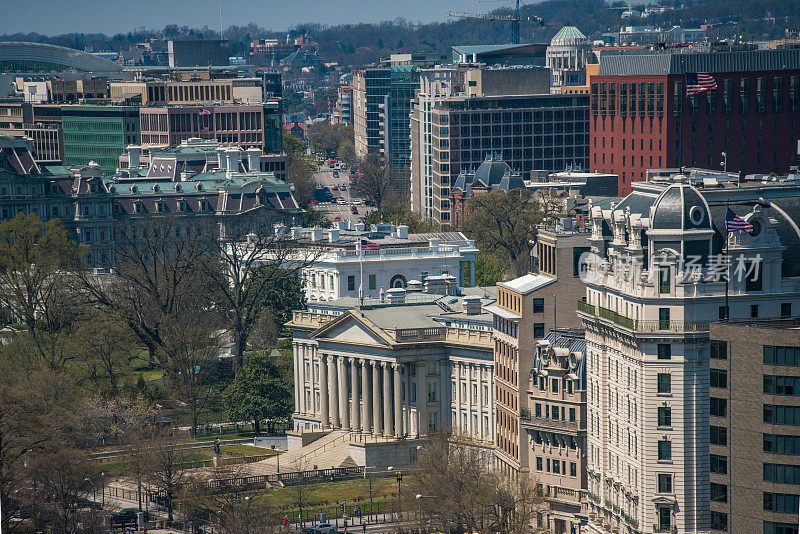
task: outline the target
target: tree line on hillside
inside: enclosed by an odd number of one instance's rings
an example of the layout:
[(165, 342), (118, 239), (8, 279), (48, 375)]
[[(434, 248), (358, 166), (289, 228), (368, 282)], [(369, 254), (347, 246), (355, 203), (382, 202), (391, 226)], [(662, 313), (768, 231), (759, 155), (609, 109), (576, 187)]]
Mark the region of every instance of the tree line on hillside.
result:
[[(647, 24), (695, 26), (703, 23), (748, 22), (732, 28), (730, 35), (742, 34), (747, 37), (778, 38), (784, 36), (784, 30), (800, 28), (800, 17), (795, 0), (765, 0), (758, 2), (739, 0), (660, 0), (660, 4), (674, 8), (664, 13), (644, 19), (620, 19), (621, 9), (611, 9), (611, 3), (603, 0), (546, 0), (520, 8), (523, 16), (535, 15), (545, 18), (547, 25), (543, 29), (533, 22), (522, 22), (521, 33), (524, 42), (546, 42), (564, 25), (576, 26), (589, 37), (598, 37), (603, 32), (617, 30), (621, 24)], [(366, 65), (395, 52), (425, 52), (448, 54), (451, 46), (457, 44), (508, 43), (511, 33), (510, 23), (473, 20), (453, 20), (420, 24), (401, 18), (377, 23), (359, 23), (330, 26), (315, 23), (299, 24), (289, 29), (290, 36), (307, 35), (319, 43), (319, 53), (323, 58), (348, 66)], [(160, 30), (140, 30), (114, 35), (74, 33), (55, 36), (47, 36), (35, 33), (0, 34), (1, 41), (29, 41), (49, 43), (78, 49), (109, 50), (118, 51), (127, 49), (139, 42), (154, 38), (175, 39), (217, 39), (220, 33), (207, 27), (196, 29), (185, 26), (169, 25)], [(228, 26), (223, 34), (231, 43), (231, 55), (247, 56), (250, 40), (268, 38), (286, 39), (286, 30), (268, 29), (251, 22), (244, 26)], [(506, 7), (494, 11), (498, 13), (511, 13), (510, 8)], [(775, 18), (774, 22), (764, 20), (769, 13)]]

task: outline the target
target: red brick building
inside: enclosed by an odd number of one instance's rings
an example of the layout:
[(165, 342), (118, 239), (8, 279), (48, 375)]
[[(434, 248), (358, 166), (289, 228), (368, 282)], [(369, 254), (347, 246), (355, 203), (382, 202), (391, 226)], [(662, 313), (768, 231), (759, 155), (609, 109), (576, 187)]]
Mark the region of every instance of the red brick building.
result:
[[(727, 153), (727, 170), (749, 173), (785, 172), (796, 157), (800, 125), (800, 49), (728, 52), (607, 55), (602, 57), (598, 75), (592, 77), (590, 92), (590, 167), (592, 171), (619, 175), (619, 195), (627, 195), (632, 191), (631, 182), (644, 180), (647, 169), (692, 166), (722, 168), (722, 152)], [(718, 88), (686, 97), (686, 73), (707, 73), (714, 77)]]

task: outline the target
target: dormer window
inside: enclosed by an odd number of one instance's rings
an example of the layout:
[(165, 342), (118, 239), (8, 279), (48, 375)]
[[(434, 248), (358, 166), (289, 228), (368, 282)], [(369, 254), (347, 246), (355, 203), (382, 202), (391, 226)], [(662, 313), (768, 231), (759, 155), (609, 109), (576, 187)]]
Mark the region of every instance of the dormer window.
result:
[(144, 208), (141, 202), (136, 202), (134, 203), (133, 204), (133, 213), (135, 214), (139, 214), (144, 213)]
[(162, 201), (157, 201), (155, 204), (155, 209), (156, 213), (163, 213), (166, 211), (166, 207), (164, 202)]
[(658, 281), (659, 293), (670, 293), (670, 289), (671, 285), (670, 280), (670, 267), (667, 265), (662, 265), (658, 267)]
[(158, 184), (154, 184), (152, 190), (153, 188), (153, 192), (156, 193), (160, 191)]

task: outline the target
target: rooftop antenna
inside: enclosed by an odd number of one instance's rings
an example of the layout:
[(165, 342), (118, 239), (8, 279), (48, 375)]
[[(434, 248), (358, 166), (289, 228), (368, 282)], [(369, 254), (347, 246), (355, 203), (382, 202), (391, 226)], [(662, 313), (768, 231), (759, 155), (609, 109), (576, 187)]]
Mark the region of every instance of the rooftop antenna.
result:
[(223, 4), (222, 0), (220, 0), (219, 3), (219, 11), (220, 31), (220, 40), (224, 39), (223, 38)]

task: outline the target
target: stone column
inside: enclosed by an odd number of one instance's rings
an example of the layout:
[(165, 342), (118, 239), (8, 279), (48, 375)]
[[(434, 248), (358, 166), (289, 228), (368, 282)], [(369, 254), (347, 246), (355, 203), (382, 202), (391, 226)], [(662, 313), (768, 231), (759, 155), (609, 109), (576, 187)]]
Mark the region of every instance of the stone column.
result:
[(370, 362), (372, 369), (372, 399), (373, 421), (373, 434), (377, 435), (381, 435), (383, 430), (382, 425), (382, 419), (380, 377), (380, 362), (374, 360)]
[(340, 428), (339, 415), (337, 368), (334, 355), (328, 355), (328, 381), (329, 403), (331, 426), (333, 428)]
[(294, 401), (295, 407), (295, 413), (300, 413), (300, 374), (299, 363), (300, 359), (299, 348), (299, 343), (293, 343), (294, 384), (294, 389), (295, 397)]
[(308, 345), (302, 343), (298, 352), (299, 356), (299, 372), (298, 372), (300, 387), (298, 395), (299, 395), (299, 405), (301, 413), (308, 413), (309, 411), (306, 405), (306, 399), (305, 395), (306, 389), (305, 363), (308, 350)]
[(321, 357), (320, 374), (320, 408), (321, 424), (322, 428), (327, 428), (330, 426), (329, 410), (328, 373), (328, 355), (323, 354)]
[(362, 399), (361, 412), (361, 416), (362, 428), (364, 433), (370, 433), (372, 429), (372, 410), (369, 369), (370, 365), (368, 361), (362, 358), (360, 361), (362, 375), (361, 380)]
[(356, 431), (360, 431), (360, 415), (359, 392), (359, 371), (356, 358), (349, 358), (351, 373), (351, 415), (350, 420), (352, 429)]
[(350, 429), (350, 423), (348, 401), (347, 367), (344, 357), (338, 357), (339, 401), (339, 415), (341, 423), (341, 428), (346, 429)]
[(427, 371), (426, 366), (426, 361), (416, 363), (417, 368), (416, 372), (417, 380), (417, 396), (416, 400), (417, 410), (417, 427), (418, 437), (425, 435), (427, 435), (426, 406), (427, 398), (426, 383), (426, 379), (425, 375)]
[(477, 389), (478, 393), (477, 404), (478, 429), (476, 429), (476, 434), (481, 440), (485, 439), (483, 431), (483, 396), (482, 365), (476, 365), (474, 368), (475, 377), (477, 384)]
[(391, 437), (393, 432), (391, 402), (392, 394), (390, 386), (391, 382), (390, 366), (389, 362), (380, 362), (383, 370), (383, 435), (386, 437)]
[(394, 406), (394, 431), (395, 437), (403, 437), (402, 410), (402, 377), (400, 364), (394, 363), (392, 367), (394, 374), (393, 378), (394, 382), (394, 396), (393, 400)]

